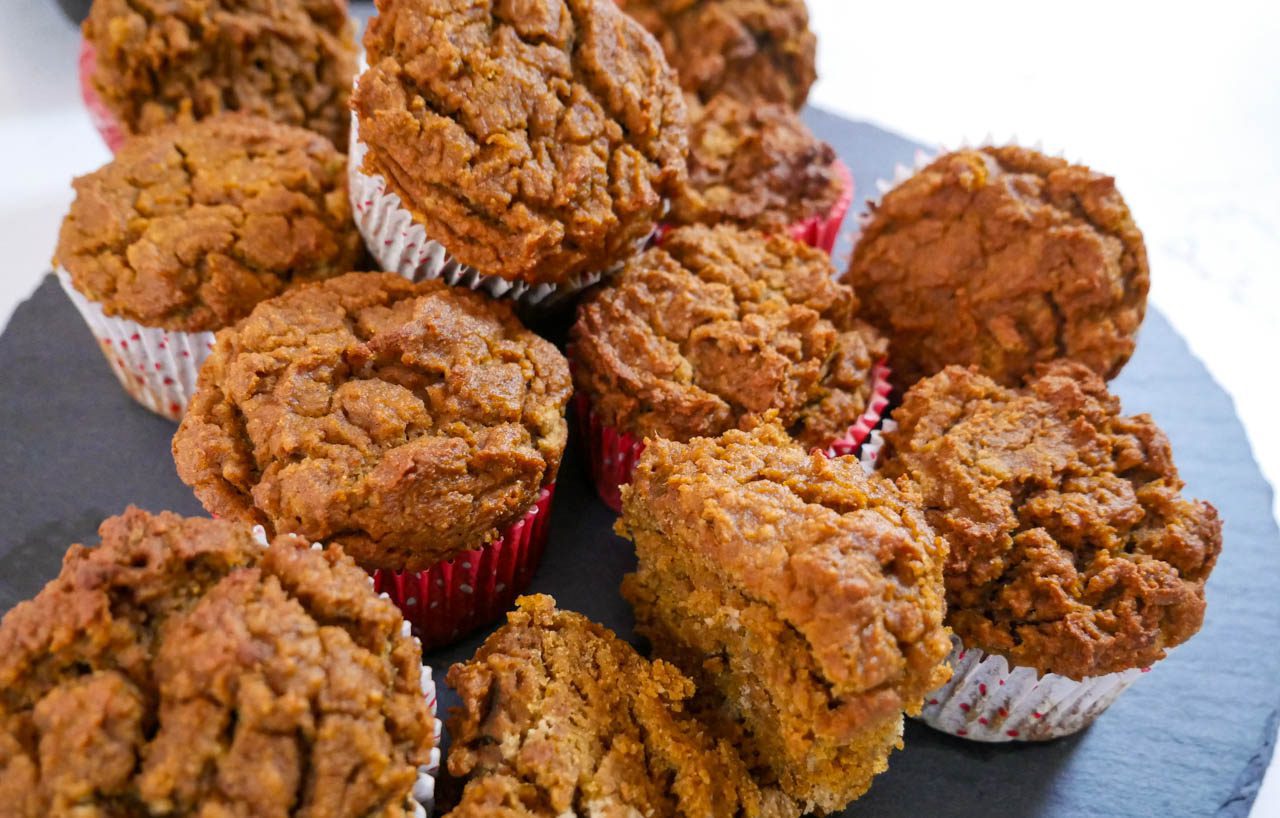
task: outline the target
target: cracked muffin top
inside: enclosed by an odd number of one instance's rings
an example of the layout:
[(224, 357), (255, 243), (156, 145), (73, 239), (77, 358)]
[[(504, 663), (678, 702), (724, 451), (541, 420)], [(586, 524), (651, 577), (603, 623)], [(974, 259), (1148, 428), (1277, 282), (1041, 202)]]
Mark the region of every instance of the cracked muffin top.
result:
[(612, 632), (578, 614), (556, 610), (553, 598), (540, 595), (521, 598), (505, 625), (492, 635), (471, 660), (453, 666), (446, 679), (463, 702), (447, 719), (452, 742), (448, 763), (451, 775), (469, 778), (460, 806), (448, 814), (454, 818), (492, 818), (498, 816), (551, 818), (568, 815), (643, 815), (652, 818), (682, 818), (686, 816), (738, 816), (742, 818), (794, 818), (800, 810), (777, 791), (762, 792), (751, 779), (731, 743), (713, 738), (684, 710), (694, 685), (671, 665), (661, 661), (650, 663)]
[(1099, 377), (1079, 362), (1057, 362), (1038, 367), (1022, 389), (1009, 389), (970, 369), (951, 367), (911, 388), (894, 417), (901, 427), (890, 435), (880, 468), (886, 476), (910, 479), (921, 492), (928, 519), (951, 545), (946, 574), (949, 624), (966, 643), (1007, 657), (1012, 663), (1079, 679), (1151, 664), (1200, 630), (1205, 606), (1204, 585), (1221, 549), (1221, 523), (1212, 505), (1184, 498), (1168, 440), (1148, 415), (1121, 416), (1119, 403)]
[(296, 283), (326, 278), (354, 269), (364, 249), (352, 218), (346, 188), (345, 160), (326, 139), (308, 131), (242, 115), (227, 114), (188, 125), (177, 125), (129, 141), (108, 165), (74, 181), (76, 197), (61, 227), (55, 262), (67, 271), (76, 289), (110, 314), (148, 326), (189, 332), (217, 330), (246, 316), (256, 304)]
[(605, 423), (640, 437), (651, 436), (684, 441), (697, 436), (715, 436), (730, 428), (752, 426), (768, 411), (777, 410), (784, 425), (805, 445), (825, 446), (848, 429), (865, 410), (872, 391), (871, 369), (887, 352), (885, 341), (857, 316), (858, 302), (852, 289), (836, 283), (828, 255), (782, 236), (768, 236), (731, 227), (690, 226), (670, 231), (661, 244), (627, 263), (619, 274), (583, 299), (573, 331), (576, 386), (587, 394)]
[(313, 549), (296, 536), (259, 543), (246, 525), (130, 510), (101, 524), (99, 547), (70, 546), (59, 574), (34, 599), (19, 603), (0, 622), (0, 803), (6, 816), (40, 818), (51, 815), (204, 815), (410, 816), (408, 796), (433, 746), (433, 718), (420, 688), (421, 654), (393, 603), (376, 597), (366, 574), (338, 549)]
[(830, 211), (845, 190), (845, 181), (836, 169), (836, 155), (831, 146), (815, 137), (793, 109), (781, 104), (744, 103), (728, 95), (720, 95), (704, 106), (690, 102), (690, 141), (687, 190), (675, 200), (672, 221), (683, 223), (730, 224), (777, 233), (794, 223)]
[(367, 174), (381, 174), (431, 238), (445, 247), (454, 258), (484, 274), (535, 284), (560, 284), (614, 267), (646, 240), (683, 179), (687, 136), (686, 111), (676, 81), (656, 42), (639, 25), (622, 15), (611, 0), (531, 0), (524, 2), (453, 0), (377, 0), (378, 13), (364, 36), (370, 67), (361, 77), (354, 99)]
[[(733, 430), (718, 438), (698, 438), (687, 444), (663, 440), (647, 445), (629, 487), (623, 487), (624, 509), (616, 529), (643, 548), (647, 571), (627, 577), (624, 594), (652, 593), (662, 605), (665, 585), (678, 588), (676, 577), (684, 560), (708, 567), (715, 580), (699, 579), (699, 591), (731, 608), (735, 599), (753, 610), (740, 613), (758, 631), (760, 655), (780, 663), (786, 676), (808, 668), (804, 684), (820, 683), (824, 695), (804, 702), (833, 721), (821, 729), (834, 732), (846, 724), (870, 725), (920, 707), (924, 694), (946, 681), (949, 671), (941, 664), (951, 648), (944, 617), (942, 573), (946, 545), (929, 526), (912, 490), (865, 472), (855, 457), (830, 458), (797, 445), (776, 422), (766, 422), (750, 432)], [(762, 619), (756, 607), (772, 611), (773, 619)], [(759, 624), (767, 621), (785, 623), (783, 628)]]
[(437, 281), (414, 284), (394, 274), (354, 273), (297, 289), (264, 303), (237, 326), (220, 333), (172, 445), (179, 474), (212, 513), (340, 545), (364, 567), (418, 571), (492, 539), (500, 528), (524, 515), (557, 473), (568, 433), (564, 413), (571, 387), (567, 363), (555, 347), (522, 327), (508, 305)]
[(804, 0), (618, 0), (618, 4), (658, 38), (684, 89), (705, 102), (724, 92), (748, 103), (775, 102), (800, 110), (816, 77), (816, 38), (810, 30), (808, 13)]
[(239, 111), (318, 132), (345, 151), (350, 120), (348, 98), (356, 67), (356, 43), (344, 0), (94, 0), (82, 32), (93, 52), (95, 69), (89, 79), (95, 92), (129, 134), (148, 133), (172, 122), (190, 122), (226, 111)]
[(1113, 377), (1130, 358), (1144, 313), (1149, 285), (1149, 271), (1144, 240), (1112, 178), (1026, 148), (1005, 147), (947, 153), (889, 192), (874, 209), (855, 248), (845, 281), (855, 287), (863, 300), (865, 317), (891, 339), (894, 369), (906, 386), (951, 364), (973, 365), (1005, 386), (1015, 386), (1036, 364), (1063, 357), (1083, 362), (1104, 378)]

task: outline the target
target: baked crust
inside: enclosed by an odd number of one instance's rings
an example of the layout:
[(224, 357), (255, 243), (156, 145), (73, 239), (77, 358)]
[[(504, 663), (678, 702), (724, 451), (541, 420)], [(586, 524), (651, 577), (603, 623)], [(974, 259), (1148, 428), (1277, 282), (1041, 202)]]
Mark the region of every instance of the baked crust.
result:
[(857, 316), (858, 302), (852, 290), (836, 283), (828, 255), (783, 236), (767, 236), (730, 227), (691, 226), (670, 231), (661, 244), (627, 263), (619, 274), (583, 298), (573, 330), (576, 387), (584, 391), (605, 423), (640, 437), (659, 437), (683, 441), (756, 424), (768, 411), (778, 411), (781, 422), (806, 446), (826, 446), (864, 413), (872, 391), (871, 368), (888, 353), (884, 340)]
[(433, 719), (420, 689), (421, 655), (393, 604), (374, 595), (366, 574), (338, 549), (313, 550), (300, 538), (281, 537), (264, 547), (243, 524), (130, 510), (101, 524), (99, 547), (70, 546), (59, 575), (33, 599), (18, 604), (0, 622), (0, 812), (18, 818), (79, 814), (122, 816), (166, 814), (408, 816), (406, 801), (433, 745)]
[(174, 3), (167, 0), (94, 0), (83, 27), (84, 38), (94, 50), (95, 68), (90, 80), (94, 91), (130, 134), (148, 133), (174, 122), (190, 122), (228, 111), (239, 111), (318, 132), (345, 151), (350, 121), (348, 97), (356, 69), (356, 43), (345, 0), (206, 0)]
[(62, 224), (55, 262), (67, 270), (76, 289), (108, 313), (148, 326), (190, 332), (218, 330), (246, 316), (256, 304), (295, 284), (330, 277), (354, 269), (364, 249), (352, 219), (347, 193), (345, 159), (326, 139), (311, 132), (239, 114), (223, 114), (193, 124), (172, 126), (129, 141), (108, 165), (74, 181), (76, 197)]
[(1205, 607), (1204, 584), (1221, 550), (1221, 523), (1212, 505), (1185, 498), (1167, 438), (1148, 415), (1121, 416), (1119, 402), (1096, 375), (1080, 363), (1060, 362), (1038, 367), (1022, 389), (1009, 389), (972, 370), (953, 366), (913, 387), (893, 415), (900, 429), (887, 435), (889, 444), (880, 460), (884, 475), (912, 480), (923, 499), (929, 520), (951, 547), (947, 564), (948, 622), (965, 643), (1007, 657), (1011, 663), (1077, 679), (1149, 665), (1199, 630)]
[(1143, 237), (1111, 177), (1026, 148), (1004, 147), (957, 151), (944, 155), (883, 196), (864, 228), (844, 279), (863, 299), (866, 319), (887, 335), (893, 347), (893, 367), (905, 387), (952, 364), (973, 365), (1003, 385), (1014, 386), (1037, 365), (1063, 356), (1083, 362), (1104, 378), (1114, 377), (1131, 356), (1145, 311), (1150, 272)]
[(532, 283), (559, 284), (613, 268), (645, 241), (684, 178), (688, 117), (674, 76), (654, 39), (607, 0), (472, 3), (465, 0), (378, 0), (378, 12), (364, 36), (370, 67), (361, 77), (354, 98), (361, 141), (368, 147), (363, 170), (382, 176), (430, 237), (445, 246), (453, 257), (485, 274)]
[(418, 571), (491, 540), (498, 530), (528, 512), (544, 486), (554, 481), (568, 435), (564, 413), (571, 387), (566, 360), (553, 346), (522, 327), (507, 304), (436, 281), (414, 284), (394, 274), (353, 273), (319, 284), (298, 288), (263, 304), (236, 327), (220, 333), (172, 446), (179, 474), (212, 513), (327, 542), (338, 542), (364, 567)]
[(611, 632), (577, 614), (555, 610), (553, 598), (539, 595), (521, 598), (503, 626), (490, 637), (471, 660), (451, 667), (447, 681), (463, 701), (448, 717), (452, 744), (448, 762), (451, 775), (469, 778), (460, 806), (447, 814), (453, 818), (489, 818), (493, 816), (642, 815), (654, 818), (713, 816), (728, 818), (795, 818), (800, 810), (777, 791), (760, 791), (730, 743), (712, 738), (684, 709), (694, 685), (667, 662), (647, 662)]

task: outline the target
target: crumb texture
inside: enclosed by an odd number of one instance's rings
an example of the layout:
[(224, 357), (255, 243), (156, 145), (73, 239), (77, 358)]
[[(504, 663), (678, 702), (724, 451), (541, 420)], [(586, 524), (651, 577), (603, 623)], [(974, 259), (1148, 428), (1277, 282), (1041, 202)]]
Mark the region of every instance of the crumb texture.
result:
[(619, 5), (655, 35), (678, 74), (682, 89), (706, 101), (721, 93), (732, 95), (748, 103), (763, 102), (783, 103), (797, 110), (803, 106), (816, 76), (816, 38), (809, 28), (808, 12), (804, 0), (619, 0)]
[(834, 282), (828, 255), (782, 236), (768, 236), (731, 227), (691, 226), (670, 231), (661, 244), (629, 262), (618, 275), (583, 299), (572, 333), (576, 383), (590, 398), (605, 423), (631, 433), (683, 441), (757, 423), (769, 411), (778, 411), (781, 422), (806, 446), (826, 446), (864, 413), (872, 394), (871, 368), (888, 353), (884, 339), (857, 317), (858, 303), (852, 290)]
[(194, 124), (174, 126), (128, 142), (108, 165), (74, 181), (76, 196), (61, 229), (55, 262), (69, 272), (75, 288), (107, 312), (149, 326), (191, 332), (220, 329), (247, 315), (256, 304), (297, 283), (330, 277), (354, 269), (364, 249), (352, 220), (346, 185), (345, 159), (323, 138), (304, 130), (241, 115), (223, 115)]
[(90, 81), (96, 93), (130, 134), (148, 133), (172, 122), (191, 122), (227, 111), (239, 111), (318, 132), (341, 149), (346, 148), (350, 117), (347, 102), (356, 67), (356, 43), (344, 0), (94, 0), (83, 28), (86, 41), (94, 50), (95, 68)]
[(690, 150), (688, 160), (688, 187), (675, 201), (672, 220), (681, 223), (730, 223), (769, 232), (781, 232), (791, 224), (827, 213), (842, 195), (845, 184), (835, 167), (836, 155), (831, 146), (815, 137), (796, 112), (786, 105), (744, 102), (728, 95), (719, 95), (704, 106), (690, 102)]
[(486, 274), (533, 283), (557, 284), (614, 267), (645, 241), (684, 178), (688, 117), (674, 75), (654, 39), (607, 0), (543, 0), (480, 2), (469, 0), (377, 0), (378, 12), (364, 36), (370, 67), (361, 77), (353, 102), (359, 117), (359, 139), (368, 147), (363, 170), (383, 176), (431, 237), (460, 261)]
[(1149, 267), (1143, 238), (1112, 177), (1027, 149), (1006, 146), (945, 154), (882, 197), (858, 241), (845, 280), (855, 288), (864, 302), (864, 317), (887, 335), (893, 347), (893, 366), (905, 387), (952, 364), (973, 365), (1003, 385), (1014, 386), (1037, 365), (1063, 356), (1084, 363), (1104, 378), (1114, 377), (1131, 356), (1144, 314), (1149, 286)]
[(427, 764), (433, 740), (432, 717), (420, 689), (421, 656), (392, 603), (375, 597), (366, 574), (338, 549), (314, 550), (298, 538), (282, 537), (263, 547), (242, 524), (130, 510), (101, 524), (99, 547), (70, 546), (59, 575), (32, 600), (20, 603), (0, 622), (0, 815), (10, 818), (57, 816), (405, 816), (418, 765)]
[(887, 475), (912, 481), (921, 495), (929, 520), (951, 545), (946, 570), (949, 624), (966, 643), (1007, 657), (1012, 663), (1078, 679), (1152, 664), (1200, 629), (1205, 608), (1204, 585), (1222, 547), (1221, 523), (1212, 505), (1185, 498), (1168, 440), (1148, 415), (1125, 416), (1101, 379), (1080, 363), (1059, 362), (1038, 367), (1022, 389), (1009, 389), (974, 371), (953, 366), (911, 388), (894, 416), (901, 427), (891, 435), (880, 469)]
[(294, 290), (263, 305), (233, 329), (220, 333), (172, 446), (179, 473), (213, 514), (264, 524), (270, 530), (341, 544), (364, 567), (417, 571), (490, 540), (497, 529), (522, 516), (556, 475), (567, 437), (564, 413), (571, 387), (567, 363), (555, 347), (522, 327), (508, 304), (435, 281), (413, 284), (395, 274), (355, 273)]
[(639, 568), (624, 581), (623, 594), (635, 607), (638, 630), (650, 640), (656, 655), (671, 660), (695, 680), (720, 734), (736, 736), (753, 768), (800, 802), (805, 810), (835, 811), (864, 792), (900, 741), (903, 712), (919, 713), (925, 694), (946, 680), (950, 641), (943, 620), (943, 542), (929, 527), (913, 496), (880, 477), (867, 477), (854, 457), (831, 459), (796, 445), (777, 424), (766, 424), (749, 433), (734, 430), (717, 439), (699, 438), (688, 444), (651, 440), (625, 493), (619, 531), (635, 543)]
[(593, 816), (648, 816), (652, 818), (796, 818), (799, 809), (775, 790), (763, 791), (753, 783), (731, 744), (711, 737), (683, 708), (694, 686), (667, 662), (648, 662), (608, 630), (579, 615), (556, 610), (550, 596), (523, 597), (505, 625), (489, 638), (473, 658), (450, 669), (448, 683), (463, 700), (448, 721), (453, 742), (448, 762), (451, 775), (469, 778), (460, 805), (449, 814), (453, 818)]

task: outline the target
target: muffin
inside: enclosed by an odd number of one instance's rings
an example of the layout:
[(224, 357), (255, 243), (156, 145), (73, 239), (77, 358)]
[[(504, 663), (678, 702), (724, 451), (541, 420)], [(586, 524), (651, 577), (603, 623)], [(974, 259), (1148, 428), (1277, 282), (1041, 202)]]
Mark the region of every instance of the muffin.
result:
[(377, 0), (378, 12), (364, 36), (370, 67), (361, 77), (353, 99), (360, 131), (352, 149), (352, 195), (358, 223), (383, 268), (419, 277), (438, 277), (535, 303), (579, 289), (634, 254), (647, 240), (684, 177), (687, 142), (686, 110), (673, 74), (653, 39), (607, 0), (571, 0), (565, 3), (473, 3), (462, 0)]
[(888, 353), (884, 339), (858, 317), (858, 301), (851, 289), (836, 283), (828, 255), (782, 236), (769, 236), (732, 227), (689, 226), (671, 231), (661, 244), (629, 262), (617, 276), (584, 298), (571, 331), (579, 417), (584, 421), (600, 494), (617, 509), (617, 484), (626, 482), (645, 437), (686, 441), (756, 424), (768, 411), (776, 411), (783, 426), (806, 447), (825, 447), (867, 413), (882, 410), (888, 385), (875, 379), (876, 365)]
[(130, 510), (101, 524), (99, 547), (70, 546), (59, 575), (33, 599), (14, 606), (0, 626), (0, 813), (21, 818), (55, 815), (208, 815), (411, 816), (421, 809), (415, 794), (431, 793), (424, 770), (434, 757), (433, 685), (396, 607), (373, 594), (366, 575), (338, 548), (314, 549), (295, 536), (260, 541), (244, 524)]
[[(1221, 522), (1210, 504), (1185, 498), (1168, 440), (1148, 415), (1125, 416), (1101, 379), (1082, 363), (1061, 361), (1037, 367), (1020, 389), (1007, 388), (971, 368), (951, 367), (911, 388), (894, 414), (898, 429), (889, 433), (879, 469), (888, 477), (909, 480), (921, 495), (928, 520), (951, 546), (946, 566), (948, 622), (958, 638), (956, 680), (925, 711), (927, 721), (946, 730), (988, 740), (1047, 738), (1084, 728), (1139, 673), (1200, 630), (1205, 608), (1204, 585), (1221, 549)], [(978, 680), (965, 685), (966, 671)]]
[(343, 158), (327, 140), (309, 131), (230, 113), (191, 124), (172, 126), (133, 140), (106, 166), (74, 181), (76, 196), (62, 225), (54, 262), (65, 290), (84, 317), (124, 388), (148, 408), (177, 420), (194, 390), (196, 374), (213, 340), (212, 332), (245, 317), (257, 303), (299, 283), (327, 278), (353, 269), (362, 256), (361, 239), (350, 218)]
[(639, 567), (624, 580), (623, 595), (634, 605), (638, 631), (650, 640), (655, 655), (680, 667), (704, 694), (703, 712), (722, 734), (732, 736), (761, 782), (775, 783), (807, 811), (836, 812), (865, 791), (901, 742), (903, 712), (919, 713), (925, 694), (947, 679), (942, 573), (945, 545), (927, 524), (916, 497), (880, 477), (865, 474), (856, 459), (806, 452), (775, 422), (749, 432), (734, 431), (685, 444), (664, 440), (650, 441), (624, 497), (618, 532), (635, 543)]
[(865, 318), (888, 336), (893, 346), (892, 366), (905, 387), (952, 364), (973, 365), (1004, 386), (1015, 386), (1038, 364), (1062, 357), (1080, 361), (1105, 378), (1113, 377), (1131, 356), (1144, 314), (1149, 285), (1149, 266), (1142, 236), (1112, 178), (1033, 150), (1016, 147), (991, 147), (945, 154), (884, 195), (868, 217), (844, 280), (863, 298)]
[(567, 364), (560, 352), (517, 322), (510, 305), (436, 281), (414, 284), (394, 274), (354, 273), (291, 291), (263, 303), (235, 327), (221, 333), (200, 375), (199, 387), (172, 443), (178, 473), (212, 514), (339, 545), (378, 579), (380, 589), (392, 594), (428, 644), (437, 644), (503, 613), (532, 573), (545, 540), (547, 509), (568, 434), (564, 413), (571, 387)]
[(189, 123), (228, 111), (238, 111), (318, 132), (340, 148), (346, 147), (350, 117), (347, 101), (356, 68), (356, 43), (344, 0), (211, 0), (175, 3), (158, 0), (94, 0), (83, 26), (84, 43), (81, 64), (82, 92), (98, 127), (114, 152), (129, 135), (150, 133), (174, 122)]
[(769, 233), (786, 232), (798, 240), (831, 253), (853, 194), (852, 176), (828, 144), (816, 138), (794, 110), (783, 104), (745, 103), (729, 95), (719, 95), (704, 106), (690, 101), (690, 145), (687, 188), (675, 201), (671, 221), (678, 223), (732, 224)]
[(643, 815), (652, 818), (683, 818), (687, 816), (739, 816), (743, 818), (796, 818), (798, 807), (776, 790), (762, 790), (751, 779), (732, 745), (712, 737), (684, 710), (694, 685), (666, 662), (648, 662), (608, 630), (575, 613), (558, 611), (550, 596), (523, 597), (505, 625), (491, 636), (470, 661), (452, 666), (446, 680), (463, 702), (447, 719), (452, 742), (448, 763), (450, 774), (468, 780), (459, 806), (448, 814), (454, 818), (490, 818), (494, 816)]
[(805, 0), (618, 0), (618, 4), (658, 38), (684, 89), (705, 102), (724, 92), (749, 103), (770, 102), (785, 104), (797, 110), (803, 107), (816, 76), (816, 37), (808, 28), (809, 20)]

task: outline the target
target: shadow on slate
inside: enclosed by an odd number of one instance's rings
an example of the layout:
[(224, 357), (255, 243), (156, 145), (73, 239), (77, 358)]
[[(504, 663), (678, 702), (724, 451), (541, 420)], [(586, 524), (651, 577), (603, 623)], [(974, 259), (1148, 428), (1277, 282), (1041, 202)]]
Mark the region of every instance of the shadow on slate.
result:
[[(1136, 355), (1114, 386), (1129, 413), (1151, 412), (1169, 435), (1190, 494), (1214, 502), (1225, 520), (1225, 552), (1208, 586), (1208, 615), (1202, 632), (1139, 680), (1093, 728), (1079, 736), (1043, 745), (985, 746), (953, 739), (911, 722), (907, 727), (906, 750), (893, 755), (890, 768), (845, 816), (1233, 816), (1246, 815), (1271, 754), (1280, 690), (1280, 542), (1271, 513), (1271, 492), (1258, 471), (1230, 401), (1159, 313), (1151, 311)], [(137, 407), (118, 387), (88, 332), (51, 276), (18, 310), (0, 341), (0, 520), (0, 610), (32, 595), (56, 573), (63, 550), (71, 541), (95, 541), (96, 523), (132, 502), (148, 509), (200, 514), (200, 506), (176, 477), (169, 450), (174, 425)], [(616, 591), (621, 577), (635, 563), (631, 548), (612, 533), (613, 515), (593, 496), (576, 443), (571, 442), (561, 473), (548, 551), (530, 590), (554, 594), (560, 603), (632, 637), (631, 613)], [(808, 120), (854, 170), (858, 192), (837, 257), (846, 259), (855, 214), (896, 162), (909, 163), (917, 146), (882, 130), (811, 109)], [(473, 654), (485, 632), (427, 656), (441, 680), (450, 664)], [(456, 703), (453, 693), (442, 689), (442, 705)]]

